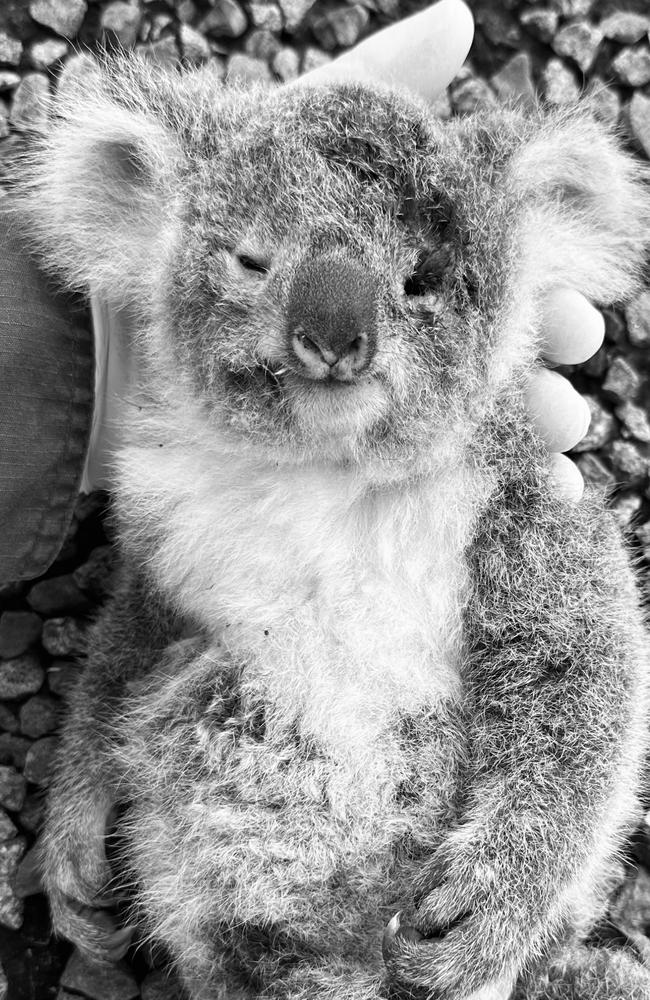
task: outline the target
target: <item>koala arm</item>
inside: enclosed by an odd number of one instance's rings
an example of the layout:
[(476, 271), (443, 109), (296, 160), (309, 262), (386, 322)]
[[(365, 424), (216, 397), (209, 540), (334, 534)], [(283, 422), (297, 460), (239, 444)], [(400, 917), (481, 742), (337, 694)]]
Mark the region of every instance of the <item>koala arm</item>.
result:
[(524, 964), (539, 954), (563, 928), (585, 925), (597, 908), (610, 861), (635, 815), (637, 786), (646, 742), (648, 652), (633, 579), (614, 523), (592, 497), (575, 506), (552, 498), (543, 483), (530, 478), (505, 481), (484, 515), (469, 553), (474, 585), (466, 616), (467, 759), (461, 769), (457, 817), (440, 847), (423, 863), (415, 887), (416, 912), (411, 922), (424, 939), (410, 933), (398, 934), (387, 960), (397, 995), (461, 998), (488, 986), (487, 997), (507, 995)]

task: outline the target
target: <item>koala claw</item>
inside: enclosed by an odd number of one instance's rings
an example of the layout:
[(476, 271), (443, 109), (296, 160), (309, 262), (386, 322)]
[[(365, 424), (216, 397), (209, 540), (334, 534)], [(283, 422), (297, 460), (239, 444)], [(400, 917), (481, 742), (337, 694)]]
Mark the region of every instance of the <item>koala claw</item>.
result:
[(413, 927), (407, 924), (402, 924), (402, 914), (399, 910), (390, 920), (386, 926), (384, 931), (382, 943), (382, 951), (384, 962), (388, 960), (397, 943), (397, 939), (400, 938), (405, 941), (416, 943), (423, 939), (423, 935)]

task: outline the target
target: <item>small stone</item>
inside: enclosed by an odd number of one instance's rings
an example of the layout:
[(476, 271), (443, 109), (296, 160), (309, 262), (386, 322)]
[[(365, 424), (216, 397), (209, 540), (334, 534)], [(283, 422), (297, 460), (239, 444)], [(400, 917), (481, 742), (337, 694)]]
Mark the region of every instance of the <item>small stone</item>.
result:
[(347, 48), (356, 44), (368, 25), (369, 19), (368, 11), (360, 4), (350, 6), (346, 5), (328, 10), (314, 19), (311, 26), (314, 36), (323, 48), (327, 50), (333, 50), (341, 47)]
[(219, 4), (211, 9), (202, 19), (197, 26), (199, 31), (217, 38), (223, 37), (234, 38), (241, 36), (247, 28), (247, 18), (240, 4), (233, 0), (220, 0)]
[(589, 102), (590, 108), (598, 120), (611, 127), (615, 127), (619, 120), (622, 104), (621, 98), (614, 88), (605, 84), (600, 80), (593, 78), (590, 84), (589, 95)]
[(300, 25), (309, 11), (317, 0), (277, 0), (283, 15), (285, 28), (288, 32), (293, 33)]
[(587, 433), (575, 446), (573, 450), (578, 452), (593, 451), (601, 447), (613, 437), (615, 430), (615, 421), (613, 416), (600, 402), (596, 396), (585, 394), (583, 397), (588, 404), (591, 415), (591, 419)]
[(176, 4), (176, 13), (180, 22), (187, 24), (194, 24), (198, 17), (199, 16), (197, 7), (193, 0), (180, 0), (180, 2)]
[(168, 36), (155, 41), (137, 46), (137, 51), (154, 64), (166, 68), (172, 68), (176, 66), (180, 60), (180, 55), (175, 38), (172, 36)]
[(25, 799), (26, 789), (26, 782), (24, 777), (14, 768), (8, 765), (0, 765), (0, 805), (12, 811), (19, 811), (22, 807)]
[(30, 833), (37, 833), (40, 829), (43, 822), (45, 810), (45, 799), (42, 793), (40, 792), (34, 794), (28, 794), (26, 798), (23, 806), (18, 815), (19, 822), (22, 829)]
[(0, 703), (0, 730), (9, 733), (15, 733), (18, 729), (18, 719), (10, 709), (4, 704)]
[(301, 70), (303, 74), (307, 73), (329, 64), (333, 58), (328, 54), (319, 48), (314, 46), (307, 46), (304, 51)]
[(178, 37), (183, 59), (191, 65), (199, 65), (209, 60), (211, 56), (211, 49), (205, 37), (198, 31), (189, 25), (181, 23), (179, 26)]
[(41, 847), (40, 843), (35, 843), (25, 854), (17, 867), (13, 882), (13, 888), (16, 896), (23, 899), (44, 891), (41, 873)]
[(19, 711), (20, 729), (25, 736), (35, 739), (45, 735), (55, 729), (59, 720), (59, 713), (57, 704), (52, 698), (46, 695), (37, 695), (28, 699), (21, 707)]
[[(20, 75), (11, 71), (5, 70), (0, 72), (0, 92), (14, 89), (20, 83)], [(6, 584), (0, 587), (0, 596), (1, 598), (6, 587), (11, 586), (23, 586), (21, 582), (17, 584)]]
[(650, 424), (647, 413), (644, 409), (633, 403), (628, 401), (616, 409), (616, 414), (623, 424), (628, 434), (637, 440), (645, 443), (650, 442)]
[(271, 3), (266, 0), (252, 0), (248, 5), (248, 10), (251, 21), (254, 27), (261, 28), (279, 34), (282, 30), (282, 16), (279, 8), (275, 3)]
[(603, 19), (599, 26), (604, 37), (623, 44), (633, 44), (641, 40), (650, 30), (650, 17), (631, 11), (616, 11)]
[(114, 551), (112, 545), (106, 545), (93, 548), (87, 561), (73, 571), (74, 581), (81, 590), (88, 593), (95, 599), (105, 596), (108, 590), (112, 577), (114, 561)]
[(42, 615), (47, 616), (66, 613), (83, 612), (89, 610), (89, 602), (87, 597), (79, 588), (72, 573), (45, 579), (35, 584), (28, 593), (27, 600), (32, 609)]
[(180, 1000), (181, 994), (178, 985), (173, 978), (161, 970), (153, 970), (146, 975), (140, 986), (141, 994), (141, 1000)]
[(55, 755), (58, 744), (58, 738), (53, 736), (46, 736), (33, 743), (27, 754), (24, 770), (24, 777), (29, 781), (41, 787), (48, 787), (51, 778)]
[(585, 74), (593, 62), (597, 51), (602, 41), (602, 35), (599, 29), (584, 20), (564, 25), (555, 35), (551, 45), (558, 55), (572, 59)]
[(27, 651), (27, 649), (39, 639), (42, 631), (42, 622), (39, 616), (31, 612), (21, 611), (5, 611), (0, 617), (0, 657), (5, 658), (16, 657)]
[(22, 56), (23, 46), (19, 39), (13, 37), (4, 32), (0, 32), (0, 63), (11, 65), (18, 65)]
[(34, 20), (64, 37), (72, 38), (78, 33), (87, 10), (86, 0), (34, 0), (29, 6), (29, 12)]
[(624, 402), (629, 399), (634, 399), (638, 392), (641, 382), (641, 376), (628, 360), (622, 357), (616, 357), (611, 363), (605, 380), (603, 384), (603, 390), (611, 394), (617, 401)]
[(633, 48), (628, 47), (621, 50), (612, 61), (611, 66), (624, 84), (633, 87), (641, 87), (650, 81), (650, 49), (647, 45)]
[(518, 48), (521, 44), (521, 32), (517, 21), (511, 11), (499, 9), (499, 4), (479, 5), (475, 11), (476, 22), (482, 33), (493, 46), (508, 46), (512, 48)]
[(625, 313), (628, 326), (628, 335), (631, 343), (640, 347), (647, 347), (650, 343), (650, 289), (646, 289), (630, 303), (625, 307)]
[(124, 48), (130, 48), (134, 46), (138, 38), (142, 17), (141, 11), (137, 3), (130, 3), (123, 0), (115, 0), (103, 8), (100, 17), (100, 25), (102, 32), (118, 42)]
[(615, 440), (608, 446), (609, 457), (614, 465), (631, 480), (641, 480), (647, 475), (649, 466), (648, 459), (642, 455), (636, 445), (629, 441)]
[(171, 14), (162, 11), (153, 15), (149, 23), (147, 39), (150, 42), (160, 41), (165, 33), (169, 34), (168, 30), (173, 21)]
[(552, 4), (558, 11), (563, 18), (577, 18), (584, 17), (589, 14), (594, 4), (595, 0), (552, 0)]
[(612, 510), (620, 527), (624, 529), (628, 527), (633, 519), (638, 513), (641, 507), (642, 503), (641, 497), (634, 493), (619, 497), (612, 506)]
[(486, 81), (479, 77), (469, 76), (463, 80), (451, 85), (450, 92), (450, 98), (453, 109), (459, 115), (471, 114), (475, 112), (497, 106), (497, 100), (496, 96)]
[(246, 84), (257, 83), (270, 83), (272, 79), (269, 67), (264, 61), (242, 53), (235, 53), (229, 57), (227, 64), (227, 73), (226, 77), (228, 83), (238, 82)]
[[(91, 85), (97, 75), (97, 67), (95, 61), (86, 54), (74, 54), (66, 60), (57, 80), (56, 90), (57, 96), (61, 96), (68, 92), (82, 90), (86, 87)], [(70, 539), (76, 530), (76, 522), (73, 518), (69, 534)]]
[(37, 69), (45, 70), (51, 66), (60, 59), (64, 58), (68, 50), (68, 44), (62, 39), (56, 39), (52, 38), (40, 42), (36, 42), (30, 46), (29, 53), (29, 58), (32, 65)]
[(273, 72), (277, 74), (283, 82), (289, 81), (297, 78), (299, 74), (299, 55), (293, 48), (287, 47), (283, 47), (278, 51), (273, 59), (272, 64)]
[(491, 77), (490, 83), (500, 100), (504, 102), (515, 102), (524, 108), (533, 106), (535, 102), (535, 88), (532, 77), (532, 67), (530, 58), (527, 53), (518, 53), (505, 63), (503, 67)]
[(73, 617), (57, 617), (49, 620), (44, 623), (42, 638), (42, 644), (47, 652), (56, 657), (64, 657), (84, 652), (85, 646), (85, 631)]
[(31, 745), (31, 741), (27, 738), (13, 733), (2, 733), (0, 736), (0, 762), (4, 765), (10, 765), (21, 771), (23, 770), (27, 753)]
[(18, 864), (25, 850), (25, 844), (23, 838), (18, 838), (0, 845), (0, 924), (13, 930), (17, 930), (22, 926), (23, 916), (23, 907), (22, 902), (15, 893), (13, 887), (13, 881)]
[(49, 83), (47, 77), (41, 73), (35, 72), (25, 74), (14, 92), (10, 115), (11, 124), (19, 131), (42, 130), (47, 124), (51, 99)]
[(42, 685), (45, 675), (37, 656), (32, 653), (26, 653), (20, 656), (0, 662), (0, 699), (9, 700), (26, 697), (39, 691)]
[(129, 968), (123, 963), (108, 966), (95, 964), (84, 957), (75, 948), (61, 976), (60, 982), (62, 987), (75, 995), (80, 994), (93, 1000), (137, 1000), (140, 994), (137, 984)]
[(79, 665), (73, 662), (65, 660), (54, 660), (48, 669), (47, 676), (49, 689), (54, 694), (62, 698), (66, 698), (72, 688), (75, 684), (81, 672)]
[(643, 151), (648, 159), (650, 159), (650, 98), (639, 91), (635, 92), (627, 109), (627, 120), (632, 137)]
[(244, 44), (244, 48), (247, 55), (266, 63), (271, 62), (279, 50), (281, 45), (277, 37), (272, 33), (263, 29), (256, 29), (248, 34)]
[(556, 33), (559, 17), (557, 11), (543, 7), (533, 7), (521, 13), (519, 18), (522, 25), (528, 29), (542, 41), (549, 43)]
[(17, 836), (18, 832), (17, 828), (8, 815), (5, 810), (0, 808), (0, 842), (10, 840)]
[(545, 97), (548, 102), (557, 106), (561, 106), (576, 101), (581, 91), (575, 74), (561, 59), (549, 59), (542, 73), (542, 85)]
[(606, 489), (612, 487), (615, 483), (615, 479), (613, 475), (600, 459), (594, 453), (587, 453), (579, 456), (576, 463), (585, 481), (589, 484), (601, 489)]

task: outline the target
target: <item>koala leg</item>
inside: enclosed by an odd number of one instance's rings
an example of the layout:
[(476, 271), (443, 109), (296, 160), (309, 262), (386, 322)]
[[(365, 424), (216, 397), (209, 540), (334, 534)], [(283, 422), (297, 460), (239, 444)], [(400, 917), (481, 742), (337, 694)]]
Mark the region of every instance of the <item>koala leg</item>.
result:
[(646, 1000), (650, 995), (650, 971), (630, 952), (605, 948), (575, 945), (560, 952), (543, 974), (536, 977), (532, 976), (522, 981), (515, 992), (513, 1000)]

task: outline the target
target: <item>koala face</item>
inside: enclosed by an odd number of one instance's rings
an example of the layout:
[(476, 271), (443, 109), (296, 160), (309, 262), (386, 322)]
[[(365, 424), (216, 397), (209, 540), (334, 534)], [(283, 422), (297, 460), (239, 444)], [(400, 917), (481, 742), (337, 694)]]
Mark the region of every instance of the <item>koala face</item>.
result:
[(209, 147), (198, 144), (184, 176), (174, 248), (165, 280), (165, 307), (176, 363), (191, 379), (193, 387), (218, 418), (243, 437), (312, 454), (361, 458), (367, 454), (388, 456), (427, 447), (441, 429), (462, 418), (486, 366), (490, 342), (486, 329), (498, 312), (508, 278), (496, 268), (483, 289), (476, 257), (489, 251), (496, 260), (509, 257), (508, 201), (491, 195), (492, 224), (481, 244), (473, 235), (458, 159), (458, 136), (430, 123), (418, 109), (391, 98), (352, 87), (302, 93), (278, 93), (259, 106), (254, 97), (241, 98), (215, 118)]

